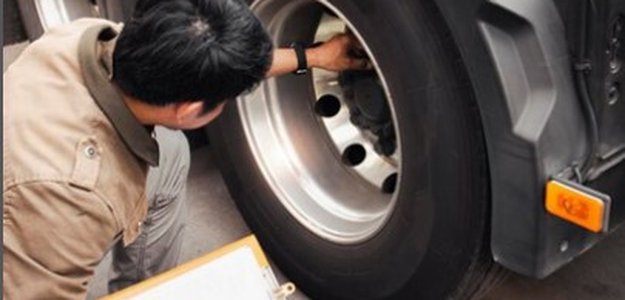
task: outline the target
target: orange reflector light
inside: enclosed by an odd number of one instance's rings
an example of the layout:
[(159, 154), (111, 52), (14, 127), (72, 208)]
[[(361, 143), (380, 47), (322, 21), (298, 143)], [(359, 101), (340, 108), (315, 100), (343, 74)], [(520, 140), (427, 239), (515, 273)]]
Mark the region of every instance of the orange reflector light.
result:
[(552, 180), (547, 183), (546, 192), (546, 208), (548, 212), (563, 219), (596, 233), (603, 231), (607, 231), (609, 214), (610, 197), (578, 184), (561, 180)]

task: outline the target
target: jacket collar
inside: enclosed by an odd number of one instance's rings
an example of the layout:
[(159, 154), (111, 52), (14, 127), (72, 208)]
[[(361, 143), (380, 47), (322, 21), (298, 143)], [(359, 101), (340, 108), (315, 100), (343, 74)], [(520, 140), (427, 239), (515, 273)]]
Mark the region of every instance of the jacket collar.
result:
[(88, 28), (82, 35), (79, 43), (78, 52), (79, 60), (85, 82), (89, 91), (97, 104), (110, 121), (117, 132), (128, 148), (138, 157), (152, 166), (157, 166), (159, 161), (159, 151), (158, 144), (152, 137), (149, 131), (135, 117), (122, 99), (120, 92), (112, 82), (112, 51), (117, 32), (107, 25), (99, 25)]

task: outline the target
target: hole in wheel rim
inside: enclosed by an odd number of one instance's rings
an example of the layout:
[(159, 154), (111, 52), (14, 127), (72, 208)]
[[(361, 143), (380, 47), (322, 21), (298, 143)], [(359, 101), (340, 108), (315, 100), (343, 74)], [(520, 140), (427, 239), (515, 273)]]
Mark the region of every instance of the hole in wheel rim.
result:
[(365, 160), (366, 156), (366, 151), (364, 147), (362, 145), (358, 144), (353, 144), (355, 145), (351, 145), (344, 150), (342, 157), (342, 159), (345, 164), (349, 166), (356, 166), (363, 162)]
[(315, 111), (319, 116), (326, 117), (332, 117), (336, 115), (339, 111), (341, 107), (341, 103), (337, 97), (333, 95), (324, 95), (316, 102), (314, 107)]
[(382, 185), (382, 192), (386, 194), (391, 194), (395, 192), (396, 188), (398, 175), (397, 173), (392, 173), (394, 174), (389, 175), (384, 181)]

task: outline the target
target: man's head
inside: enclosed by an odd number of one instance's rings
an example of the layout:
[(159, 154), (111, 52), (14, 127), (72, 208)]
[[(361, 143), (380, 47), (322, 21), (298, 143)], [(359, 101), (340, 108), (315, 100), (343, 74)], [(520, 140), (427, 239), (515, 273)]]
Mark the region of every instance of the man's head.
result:
[[(125, 94), (146, 104), (157, 106), (188, 105), (182, 111), (193, 114), (199, 108), (197, 117), (207, 119), (205, 115), (200, 115), (216, 109), (220, 111), (224, 100), (230, 99), (251, 88), (263, 78), (271, 63), (272, 46), (267, 34), (258, 20), (249, 10), (246, 4), (239, 0), (140, 0), (137, 4), (133, 17), (126, 23), (118, 39), (113, 56), (113, 80)], [(192, 120), (193, 124), (178, 124), (180, 128), (201, 126), (202, 120)]]

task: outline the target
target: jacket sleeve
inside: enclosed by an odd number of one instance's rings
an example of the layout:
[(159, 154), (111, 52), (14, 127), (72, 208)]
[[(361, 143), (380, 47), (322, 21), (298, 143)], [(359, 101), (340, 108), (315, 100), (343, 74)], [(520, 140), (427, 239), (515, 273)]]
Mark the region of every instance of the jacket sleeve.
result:
[(106, 201), (91, 192), (74, 187), (65, 182), (47, 182), (33, 182), (17, 185), (5, 190), (3, 198), (4, 209), (3, 232), (3, 299), (85, 299), (88, 283), (92, 277), (96, 266), (121, 229)]

